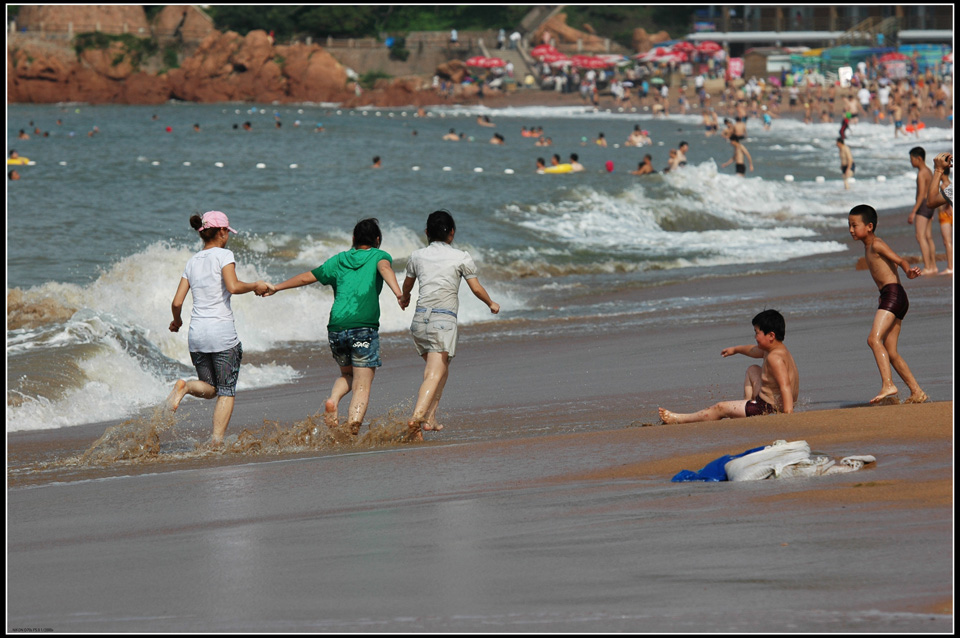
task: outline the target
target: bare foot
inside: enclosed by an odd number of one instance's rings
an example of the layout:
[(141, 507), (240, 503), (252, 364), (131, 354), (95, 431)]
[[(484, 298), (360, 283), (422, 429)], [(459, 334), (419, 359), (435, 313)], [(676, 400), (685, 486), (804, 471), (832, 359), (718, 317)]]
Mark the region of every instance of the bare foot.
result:
[(949, 269), (949, 268), (939, 272), (940, 275), (952, 275), (953, 273), (952, 269)]
[(410, 431), (409, 440), (420, 441), (424, 440), (422, 431), (424, 427), (423, 423), (418, 420), (414, 419), (408, 422), (408, 428)]
[(362, 422), (351, 422), (347, 423), (347, 427), (351, 434), (355, 436), (358, 435), (362, 425)]
[(430, 431), (439, 431), (444, 429), (444, 426), (440, 424), (434, 420), (427, 420), (421, 422), (421, 426), (423, 430)]
[(337, 404), (331, 399), (326, 399), (324, 407), (324, 423), (330, 428), (336, 428), (339, 424), (337, 409)]
[(658, 410), (661, 420), (664, 424), (674, 424), (679, 422), (675, 414), (663, 408), (658, 408)]
[(939, 271), (935, 268), (933, 269), (922, 269), (921, 273), (923, 277), (924, 276), (934, 276), (939, 274)]
[(891, 398), (896, 399), (898, 391), (895, 387), (891, 388), (883, 388), (880, 393), (869, 402), (871, 404), (875, 404), (885, 402)]
[(180, 403), (186, 394), (186, 382), (183, 380), (178, 380), (176, 383), (174, 388), (168, 396), (166, 400), (166, 406), (170, 411), (175, 412), (178, 408)]
[(905, 404), (922, 403), (927, 402), (929, 399), (928, 395), (926, 395), (924, 391), (920, 390), (914, 393), (904, 401)]

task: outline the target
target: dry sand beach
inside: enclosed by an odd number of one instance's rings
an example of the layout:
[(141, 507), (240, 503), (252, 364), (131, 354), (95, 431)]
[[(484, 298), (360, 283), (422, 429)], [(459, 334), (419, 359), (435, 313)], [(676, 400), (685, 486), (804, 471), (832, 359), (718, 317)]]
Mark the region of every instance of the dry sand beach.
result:
[[(675, 281), (618, 294), (636, 299), (726, 293), (732, 301), (713, 320), (689, 324), (625, 315), (600, 326), (548, 319), (513, 338), (505, 324), (465, 326), (440, 415), (447, 428), (421, 444), (395, 442), (423, 369), (403, 335), (387, 335), (368, 419), (383, 436), (364, 434), (359, 442), (273, 449), (268, 432), (307, 431), (335, 374), (324, 344), (303, 352), (304, 377), (292, 384), (240, 394), (227, 440), (246, 428), (259, 432), (244, 452), (197, 454), (192, 445), (208, 433), (210, 405), (186, 401), (173, 422), (145, 413), (127, 429), (159, 428), (159, 451), (137, 461), (114, 460), (85, 466), (76, 461), (115, 422), (8, 435), (8, 631), (425, 632), (949, 632), (953, 631), (953, 281), (949, 276), (905, 281), (911, 300), (899, 347), (932, 402), (920, 405), (864, 406), (880, 385), (866, 338), (877, 298), (866, 271), (817, 272), (815, 257), (799, 260), (796, 272)], [(788, 319), (786, 340), (802, 373), (798, 414), (690, 425), (655, 425), (657, 405), (687, 411), (738, 395), (747, 357), (720, 358), (721, 347), (752, 341), (751, 317), (765, 306), (780, 309)], [(742, 483), (670, 483), (674, 473), (780, 439), (807, 441), (814, 452), (832, 457), (871, 453), (878, 461), (855, 474)], [(879, 234), (905, 256), (917, 250), (897, 211), (883, 214)]]

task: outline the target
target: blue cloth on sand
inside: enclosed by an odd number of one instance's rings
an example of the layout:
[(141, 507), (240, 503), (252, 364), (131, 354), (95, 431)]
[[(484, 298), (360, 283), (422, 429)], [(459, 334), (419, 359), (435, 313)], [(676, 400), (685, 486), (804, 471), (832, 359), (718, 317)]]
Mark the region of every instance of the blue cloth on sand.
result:
[(763, 446), (754, 448), (735, 455), (725, 455), (712, 461), (699, 471), (682, 470), (671, 479), (671, 482), (685, 482), (694, 481), (713, 482), (728, 481), (727, 475), (725, 470), (725, 466), (730, 460), (763, 450), (766, 448)]

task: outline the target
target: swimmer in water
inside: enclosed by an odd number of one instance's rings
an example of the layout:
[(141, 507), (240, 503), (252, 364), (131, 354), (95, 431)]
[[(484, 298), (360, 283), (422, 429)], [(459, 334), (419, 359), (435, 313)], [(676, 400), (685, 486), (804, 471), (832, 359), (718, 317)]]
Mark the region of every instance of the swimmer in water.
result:
[(655, 173), (652, 163), (652, 157), (650, 154), (646, 154), (643, 161), (638, 164), (637, 170), (631, 172), (632, 175), (644, 175), (648, 174)]

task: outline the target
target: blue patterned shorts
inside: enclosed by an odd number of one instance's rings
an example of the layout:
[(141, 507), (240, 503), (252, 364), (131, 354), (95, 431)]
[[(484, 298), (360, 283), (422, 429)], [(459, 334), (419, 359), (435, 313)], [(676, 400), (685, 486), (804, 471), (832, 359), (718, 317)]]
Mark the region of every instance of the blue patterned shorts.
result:
[(378, 329), (363, 327), (334, 332), (328, 331), (328, 340), (333, 357), (340, 367), (351, 367), (373, 368), (381, 366), (379, 336)]
[(215, 387), (217, 391), (217, 396), (235, 396), (242, 354), (242, 346), (240, 342), (230, 350), (214, 353), (190, 352), (191, 358), (197, 372), (199, 380)]

